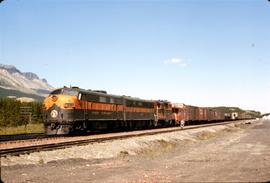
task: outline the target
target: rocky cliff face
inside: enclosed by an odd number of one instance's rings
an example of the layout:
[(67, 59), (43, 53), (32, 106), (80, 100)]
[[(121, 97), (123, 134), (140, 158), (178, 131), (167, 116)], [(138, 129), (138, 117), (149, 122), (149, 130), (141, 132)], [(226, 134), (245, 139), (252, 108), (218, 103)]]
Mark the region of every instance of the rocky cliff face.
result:
[(0, 64), (0, 88), (7, 90), (12, 90), (22, 92), (27, 94), (31, 94), (40, 96), (44, 96), (48, 94), (50, 91), (54, 89), (52, 86), (47, 83), (46, 79), (40, 79), (35, 73), (29, 72), (22, 72), (15, 67), (16, 66), (6, 65)]

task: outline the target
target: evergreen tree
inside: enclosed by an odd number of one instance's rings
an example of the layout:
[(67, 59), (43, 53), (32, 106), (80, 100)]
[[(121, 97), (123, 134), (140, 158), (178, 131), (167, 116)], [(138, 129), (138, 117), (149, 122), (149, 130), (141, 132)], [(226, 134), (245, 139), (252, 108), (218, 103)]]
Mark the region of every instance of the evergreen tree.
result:
[[(0, 98), (0, 126), (4, 127), (15, 126), (26, 124), (29, 122), (30, 114), (32, 123), (42, 123), (42, 103), (39, 102), (23, 103), (14, 99), (4, 98)], [(22, 113), (22, 107), (26, 107), (25, 106), (30, 108), (31, 109), (28, 114), (27, 112), (26, 114)]]

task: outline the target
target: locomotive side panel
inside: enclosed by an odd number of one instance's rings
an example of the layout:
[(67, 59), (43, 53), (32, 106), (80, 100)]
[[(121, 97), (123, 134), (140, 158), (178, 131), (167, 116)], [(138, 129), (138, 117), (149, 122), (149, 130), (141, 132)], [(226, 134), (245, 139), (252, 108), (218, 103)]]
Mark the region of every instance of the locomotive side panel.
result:
[(85, 114), (78, 113), (77, 118), (81, 119), (81, 115), (85, 116), (84, 117), (84, 120), (90, 120), (88, 121), (95, 120), (122, 120), (123, 118), (123, 106), (121, 98), (116, 97), (103, 94), (93, 93), (81, 93), (82, 97), (81, 97), (80, 101), (83, 107), (83, 113)]
[(126, 120), (131, 120), (129, 121), (138, 120), (145, 120), (147, 121), (154, 120), (154, 106), (153, 102), (149, 101), (139, 100), (140, 99), (135, 100), (129, 99), (125, 99), (126, 101), (125, 111), (126, 113)]

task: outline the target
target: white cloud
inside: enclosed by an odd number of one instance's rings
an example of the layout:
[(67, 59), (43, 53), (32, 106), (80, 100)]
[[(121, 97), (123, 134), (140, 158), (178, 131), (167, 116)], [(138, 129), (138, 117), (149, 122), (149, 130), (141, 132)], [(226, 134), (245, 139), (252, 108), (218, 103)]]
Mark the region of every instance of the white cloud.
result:
[(164, 64), (173, 65), (179, 65), (183, 67), (185, 67), (187, 65), (182, 59), (178, 58), (172, 58), (167, 60), (166, 61), (165, 59)]

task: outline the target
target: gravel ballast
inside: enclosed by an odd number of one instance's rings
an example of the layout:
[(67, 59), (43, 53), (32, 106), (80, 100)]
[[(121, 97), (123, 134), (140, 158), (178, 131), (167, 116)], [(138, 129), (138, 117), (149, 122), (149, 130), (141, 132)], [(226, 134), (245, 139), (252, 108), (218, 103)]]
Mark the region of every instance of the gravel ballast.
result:
[(131, 155), (135, 155), (140, 152), (144, 149), (154, 145), (158, 145), (162, 142), (172, 143), (173, 144), (178, 142), (176, 141), (196, 141), (213, 136), (220, 132), (230, 129), (236, 128), (234, 124), (229, 124), (227, 125), (215, 126), (176, 132), (165, 133), (154, 135), (135, 137), (119, 140), (114, 140), (108, 141), (101, 143), (95, 143), (87, 145), (81, 146), (76, 146), (64, 149), (60, 149), (51, 151), (46, 151), (36, 152), (28, 154), (17, 156), (8, 156), (1, 159), (2, 166), (9, 166), (19, 164), (41, 164), (59, 160), (74, 159), (78, 158), (90, 160), (91, 159), (98, 159), (111, 158), (116, 157), (125, 153)]

